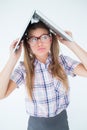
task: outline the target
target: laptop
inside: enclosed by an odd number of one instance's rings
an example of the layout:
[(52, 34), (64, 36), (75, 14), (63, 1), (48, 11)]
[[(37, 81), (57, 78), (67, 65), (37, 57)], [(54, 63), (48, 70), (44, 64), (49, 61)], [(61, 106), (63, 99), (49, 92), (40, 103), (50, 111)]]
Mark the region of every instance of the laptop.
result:
[(26, 26), (24, 29), (24, 32), (22, 32), (19, 40), (14, 49), (14, 51), (18, 51), (17, 50), (19, 47), (20, 43), (23, 39), (26, 34), (26, 31), (28, 27), (30, 22), (32, 23), (36, 22), (41, 21), (49, 27), (50, 31), (56, 35), (57, 34), (58, 34), (64, 39), (72, 42), (73, 41), (72, 37), (70, 37), (66, 32), (65, 34), (64, 30), (59, 27), (49, 19), (48, 18), (48, 17), (43, 14), (38, 10), (34, 10), (36, 11), (33, 11)]

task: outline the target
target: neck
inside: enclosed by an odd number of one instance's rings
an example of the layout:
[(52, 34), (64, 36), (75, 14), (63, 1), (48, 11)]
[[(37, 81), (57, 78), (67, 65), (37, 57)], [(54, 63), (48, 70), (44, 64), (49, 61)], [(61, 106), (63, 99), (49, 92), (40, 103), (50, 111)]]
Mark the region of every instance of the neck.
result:
[(45, 64), (47, 59), (48, 55), (44, 56), (36, 56), (37, 59), (41, 62)]

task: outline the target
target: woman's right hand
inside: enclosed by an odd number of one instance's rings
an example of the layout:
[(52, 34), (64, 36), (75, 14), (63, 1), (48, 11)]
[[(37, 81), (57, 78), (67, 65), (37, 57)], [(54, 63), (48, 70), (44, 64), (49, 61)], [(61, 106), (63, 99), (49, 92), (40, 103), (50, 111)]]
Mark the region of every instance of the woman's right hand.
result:
[(10, 56), (11, 56), (15, 58), (19, 59), (20, 56), (22, 51), (22, 47), (23, 41), (21, 41), (20, 45), (18, 49), (19, 50), (14, 51), (16, 45), (19, 40), (20, 39), (17, 39), (13, 41), (10, 46)]

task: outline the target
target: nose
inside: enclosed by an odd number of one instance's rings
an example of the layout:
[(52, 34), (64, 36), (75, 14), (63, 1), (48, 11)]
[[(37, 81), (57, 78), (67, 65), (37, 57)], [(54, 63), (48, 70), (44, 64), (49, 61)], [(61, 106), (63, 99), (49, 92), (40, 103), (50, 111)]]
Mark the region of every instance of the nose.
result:
[(39, 43), (37, 43), (39, 47), (40, 46), (42, 45), (42, 44), (41, 40), (39, 38), (37, 42)]

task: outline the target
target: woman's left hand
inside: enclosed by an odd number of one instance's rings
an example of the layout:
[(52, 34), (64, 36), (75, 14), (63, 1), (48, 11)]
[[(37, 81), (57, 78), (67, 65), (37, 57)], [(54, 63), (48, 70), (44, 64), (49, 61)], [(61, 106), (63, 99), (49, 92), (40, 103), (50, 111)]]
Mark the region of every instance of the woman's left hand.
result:
[[(62, 38), (61, 36), (57, 35), (57, 39), (63, 44), (66, 45), (70, 43), (71, 43), (71, 42)], [(71, 38), (72, 36), (72, 32), (68, 31), (65, 31), (65, 33), (67, 33)]]

